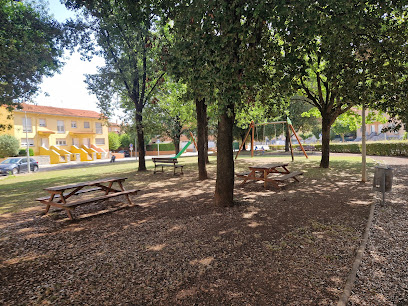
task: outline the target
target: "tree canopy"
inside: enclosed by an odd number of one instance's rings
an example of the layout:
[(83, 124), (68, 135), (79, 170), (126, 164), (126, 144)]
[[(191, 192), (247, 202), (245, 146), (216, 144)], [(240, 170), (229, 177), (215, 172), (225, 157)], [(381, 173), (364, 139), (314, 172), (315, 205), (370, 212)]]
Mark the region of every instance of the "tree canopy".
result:
[(43, 76), (52, 76), (63, 65), (61, 58), (63, 51), (63, 26), (49, 16), (45, 9), (40, 4), (36, 5), (32, 2), (26, 1), (22, 1), (0, 0), (0, 105), (8, 105), (10, 110), (20, 102), (27, 100), (37, 92), (42, 81)]

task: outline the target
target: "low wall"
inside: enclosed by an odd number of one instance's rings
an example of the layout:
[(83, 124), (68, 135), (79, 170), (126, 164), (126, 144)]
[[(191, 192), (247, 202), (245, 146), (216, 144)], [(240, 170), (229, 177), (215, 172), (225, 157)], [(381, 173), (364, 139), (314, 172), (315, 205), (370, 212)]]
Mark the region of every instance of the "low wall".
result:
[(111, 155), (115, 156), (116, 159), (120, 159), (125, 158), (124, 153), (110, 153), (110, 156), (113, 156)]
[(31, 157), (33, 158), (37, 161), (39, 165), (49, 165), (50, 163), (50, 156), (46, 155), (39, 155)]
[[(175, 151), (161, 151), (160, 150), (159, 155), (175, 155)], [(158, 152), (156, 151), (146, 151), (146, 156), (157, 156), (158, 154)]]

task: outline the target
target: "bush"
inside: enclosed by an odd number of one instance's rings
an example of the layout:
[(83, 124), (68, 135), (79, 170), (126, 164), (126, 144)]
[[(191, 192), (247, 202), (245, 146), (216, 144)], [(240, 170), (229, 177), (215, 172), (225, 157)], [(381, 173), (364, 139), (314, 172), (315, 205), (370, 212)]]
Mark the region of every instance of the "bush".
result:
[[(26, 149), (20, 149), (18, 155), (20, 156), (24, 156), (28, 155), (26, 153)], [(34, 152), (32, 148), (29, 148), (29, 156), (34, 156)]]
[(114, 132), (110, 132), (108, 135), (109, 145), (109, 149), (110, 151), (114, 151), (117, 150), (120, 146), (120, 141), (119, 136), (118, 134)]
[[(392, 156), (408, 156), (408, 141), (397, 141), (393, 142), (389, 141), (390, 142), (370, 142), (366, 144), (367, 155)], [(362, 143), (346, 143), (344, 144), (330, 144), (330, 152), (337, 153), (361, 153)], [(317, 150), (321, 151), (321, 144), (315, 145)]]
[[(160, 143), (159, 146), (160, 151), (175, 151), (175, 147), (173, 143)], [(157, 151), (158, 149), (158, 144), (151, 144), (146, 146), (146, 151)]]
[(130, 136), (127, 134), (123, 134), (119, 136), (120, 144), (121, 147), (125, 149), (128, 149), (131, 142)]
[(0, 158), (2, 158), (12, 156), (17, 156), (17, 155), (19, 151), (20, 144), (18, 140), (18, 139), (13, 136), (9, 135), (1, 135), (0, 138)]

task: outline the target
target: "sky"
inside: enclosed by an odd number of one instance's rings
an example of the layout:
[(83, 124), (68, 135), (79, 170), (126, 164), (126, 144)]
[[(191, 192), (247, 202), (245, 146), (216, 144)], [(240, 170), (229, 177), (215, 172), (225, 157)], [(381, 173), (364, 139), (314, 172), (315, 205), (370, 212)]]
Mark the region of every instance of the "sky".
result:
[[(42, 92), (38, 96), (33, 98), (34, 102), (39, 105), (90, 110), (98, 111), (96, 96), (88, 93), (86, 86), (84, 82), (85, 78), (84, 74), (89, 74), (96, 73), (96, 66), (104, 66), (104, 61), (101, 57), (95, 58), (90, 62), (81, 60), (79, 52), (71, 55), (67, 51), (64, 57), (68, 57), (64, 60), (66, 63), (60, 73), (48, 78), (44, 77), (41, 87)], [(49, 6), (49, 12), (58, 22), (64, 22), (66, 19), (75, 17), (75, 13), (66, 9), (58, 0), (48, 0)], [(48, 93), (48, 97), (45, 93)]]

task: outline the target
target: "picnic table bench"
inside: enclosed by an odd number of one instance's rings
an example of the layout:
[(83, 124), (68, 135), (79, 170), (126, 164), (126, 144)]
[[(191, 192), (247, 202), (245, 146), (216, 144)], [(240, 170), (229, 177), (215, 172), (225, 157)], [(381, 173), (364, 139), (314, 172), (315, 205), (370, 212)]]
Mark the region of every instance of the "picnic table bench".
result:
[[(133, 205), (129, 195), (138, 193), (139, 189), (125, 190), (122, 183), (128, 178), (120, 178), (114, 177), (112, 178), (108, 178), (85, 182), (45, 188), (44, 190), (48, 192), (48, 196), (37, 198), (36, 200), (46, 205), (44, 215), (47, 214), (51, 206), (60, 208), (65, 210), (69, 218), (73, 220), (72, 212), (77, 206), (85, 204), (109, 199), (110, 198), (120, 196), (125, 196), (129, 204)], [(83, 199), (72, 200), (71, 196), (78, 196), (85, 193), (99, 192), (98, 191), (104, 192), (104, 195), (100, 195)], [(119, 187), (119, 189), (112, 187), (115, 182)]]
[(183, 166), (185, 165), (179, 165), (177, 159), (178, 158), (152, 158), (152, 162), (153, 161), (155, 166), (154, 173), (154, 175), (157, 171), (157, 167), (161, 167), (162, 168), (162, 172), (164, 172), (163, 167), (168, 166), (173, 167), (174, 171), (174, 176), (176, 173), (176, 169), (179, 168), (181, 169), (181, 172), (179, 173), (183, 174)]
[[(276, 188), (280, 189), (279, 183), (292, 178), (299, 183), (297, 176), (304, 174), (302, 171), (297, 171), (291, 172), (287, 169), (288, 163), (274, 163), (276, 164), (249, 166), (249, 172), (237, 173), (236, 174), (237, 177), (244, 178), (244, 181), (240, 184), (243, 185), (248, 181), (264, 181), (264, 187), (266, 188), (268, 182), (275, 186)], [(270, 176), (268, 175), (273, 174)]]

